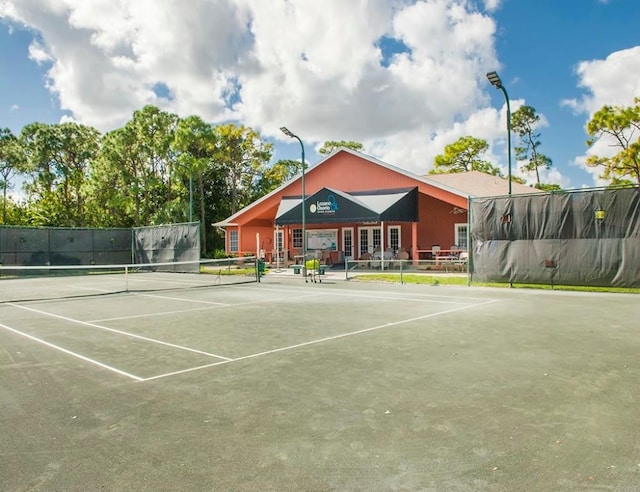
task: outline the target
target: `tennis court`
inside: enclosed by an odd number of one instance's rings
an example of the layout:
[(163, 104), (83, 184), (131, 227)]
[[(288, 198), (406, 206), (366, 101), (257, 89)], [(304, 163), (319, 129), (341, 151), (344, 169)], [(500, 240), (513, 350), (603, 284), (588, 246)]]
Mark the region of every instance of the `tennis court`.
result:
[[(637, 490), (640, 483), (640, 422), (637, 411), (640, 394), (640, 309), (636, 295), (582, 293), (364, 283), (326, 276), (322, 284), (305, 283), (300, 277), (269, 275), (256, 283), (101, 294), (0, 302), (1, 490), (235, 490), (363, 490)], [(75, 292), (81, 279), (59, 278), (55, 288)], [(34, 280), (1, 280), (6, 286)]]

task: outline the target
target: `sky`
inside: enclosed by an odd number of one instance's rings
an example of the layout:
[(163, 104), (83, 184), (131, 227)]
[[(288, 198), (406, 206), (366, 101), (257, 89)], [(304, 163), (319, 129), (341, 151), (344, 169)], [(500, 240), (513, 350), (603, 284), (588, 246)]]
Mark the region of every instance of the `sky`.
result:
[[(631, 106), (640, 94), (640, 0), (243, 0), (0, 0), (0, 125), (18, 133), (26, 123), (75, 121), (96, 127), (103, 132), (122, 126), (138, 108), (151, 104), (184, 117), (194, 114), (213, 124), (232, 122), (254, 128), (265, 141), (274, 142), (274, 159), (300, 159), (300, 144), (279, 131), (284, 125), (301, 138), (309, 165), (322, 160), (317, 151), (329, 139), (362, 142), (365, 153), (392, 165), (422, 175), (432, 169), (434, 157), (459, 138), (468, 135), (486, 140), (491, 145), (485, 157), (507, 173), (506, 107), (504, 93), (489, 84), (485, 73), (497, 70), (508, 93), (512, 113), (524, 104), (534, 107), (540, 118), (540, 151), (552, 159), (552, 168), (542, 172), (542, 181), (572, 188), (599, 186), (601, 169), (584, 166), (589, 152), (606, 155), (612, 151), (603, 141), (588, 149), (585, 127), (592, 115), (604, 105)], [(511, 171), (533, 183), (535, 176), (523, 174), (514, 158)]]

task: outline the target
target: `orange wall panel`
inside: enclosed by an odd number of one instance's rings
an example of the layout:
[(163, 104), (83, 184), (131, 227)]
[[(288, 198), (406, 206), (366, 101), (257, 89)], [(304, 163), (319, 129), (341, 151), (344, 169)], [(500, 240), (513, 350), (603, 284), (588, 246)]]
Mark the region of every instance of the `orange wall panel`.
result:
[[(402, 223), (401, 243), (404, 248), (430, 249), (432, 245), (439, 244), (442, 249), (447, 249), (454, 244), (454, 223), (466, 222), (466, 214), (452, 214), (453, 207), (467, 209), (467, 198), (446, 191), (395, 171), (348, 152), (339, 152), (319, 165), (308, 169), (305, 175), (305, 195), (309, 196), (324, 187), (332, 188), (347, 192), (415, 187), (419, 188), (419, 219), (417, 245), (412, 245), (411, 223)], [(273, 224), (280, 201), (284, 196), (300, 196), (302, 192), (301, 179), (297, 179), (279, 191), (257, 203), (234, 218), (233, 222), (239, 224), (239, 248), (241, 252), (255, 252), (258, 245), (260, 249), (273, 250)], [(339, 244), (342, 245), (342, 227), (354, 227), (354, 249), (357, 244), (358, 224), (340, 224), (325, 227), (339, 229)], [(260, 244), (256, 245), (256, 233), (260, 233)], [(314, 225), (308, 229), (317, 229), (323, 227)], [(227, 231), (235, 228), (230, 226)]]

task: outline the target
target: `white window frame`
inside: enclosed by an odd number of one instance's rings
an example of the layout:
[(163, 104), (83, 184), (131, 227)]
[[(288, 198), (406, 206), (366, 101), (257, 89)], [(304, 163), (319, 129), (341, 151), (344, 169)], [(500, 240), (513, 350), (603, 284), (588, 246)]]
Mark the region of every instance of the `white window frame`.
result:
[[(345, 259), (349, 260), (353, 260), (356, 246), (354, 234), (354, 227), (343, 227), (342, 230), (342, 239), (341, 243), (343, 252), (345, 256)], [(345, 241), (348, 234), (350, 232), (351, 246), (351, 254), (347, 256), (347, 251)]]
[(235, 253), (239, 252), (239, 231), (237, 230), (230, 230), (229, 233), (229, 252)]
[(274, 230), (274, 249), (279, 252), (281, 252), (284, 248), (284, 231), (280, 229), (276, 230)]
[[(401, 241), (401, 226), (399, 225), (391, 225), (387, 227), (387, 233), (385, 239), (388, 245), (388, 247), (393, 249), (395, 254), (402, 246)], [(391, 243), (391, 231), (393, 230), (397, 230), (398, 243), (396, 247), (394, 249)]]
[[(468, 244), (466, 244), (468, 241), (468, 227), (469, 227), (468, 223), (455, 223), (454, 226), (454, 241), (456, 246), (461, 249), (466, 250), (468, 249)], [(464, 232), (462, 235), (459, 231), (464, 228)], [(462, 238), (465, 244), (461, 245), (461, 240)]]
[(374, 226), (370, 227), (358, 227), (358, 248), (359, 256), (365, 252), (362, 250), (361, 231), (367, 231), (367, 252), (371, 254), (375, 252), (376, 248), (379, 247), (382, 249), (382, 245), (375, 243), (376, 239), (376, 232), (377, 230), (378, 239), (377, 237), (379, 243), (382, 239), (381, 228), (380, 226)]
[[(291, 244), (293, 249), (302, 249), (303, 247), (302, 232), (302, 228), (292, 228), (291, 239), (292, 240)], [(299, 232), (299, 236), (297, 238), (296, 235), (297, 232)]]

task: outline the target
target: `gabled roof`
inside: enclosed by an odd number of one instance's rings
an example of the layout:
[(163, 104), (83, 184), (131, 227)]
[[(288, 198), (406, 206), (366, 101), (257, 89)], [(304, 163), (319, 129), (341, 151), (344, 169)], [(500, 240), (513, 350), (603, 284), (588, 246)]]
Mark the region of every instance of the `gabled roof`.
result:
[[(340, 147), (314, 165), (307, 167), (306, 174), (316, 172), (326, 162), (342, 151), (376, 165), (409, 178), (417, 182), (422, 183), (463, 198), (482, 196), (491, 196), (506, 195), (508, 191), (508, 184), (507, 180), (475, 171), (470, 172), (479, 174), (474, 185), (474, 178), (457, 180), (449, 177), (467, 173), (421, 176), (387, 163), (371, 156), (344, 147)], [(238, 225), (236, 220), (251, 209), (268, 200), (273, 196), (279, 194), (288, 187), (302, 178), (300, 172), (290, 180), (224, 220), (212, 225), (221, 227)], [(513, 187), (512, 193), (535, 193), (540, 191), (530, 187), (516, 183), (512, 183)], [(487, 190), (481, 190), (481, 183), (487, 184)], [(496, 185), (496, 180), (502, 181), (503, 185)]]
[[(477, 171), (470, 171), (466, 172), (428, 175), (428, 179), (456, 189), (466, 194), (471, 197), (488, 197), (508, 195), (508, 180), (500, 177), (491, 175)], [(512, 182), (512, 194), (525, 194), (544, 193), (544, 191), (525, 185), (516, 182)]]

